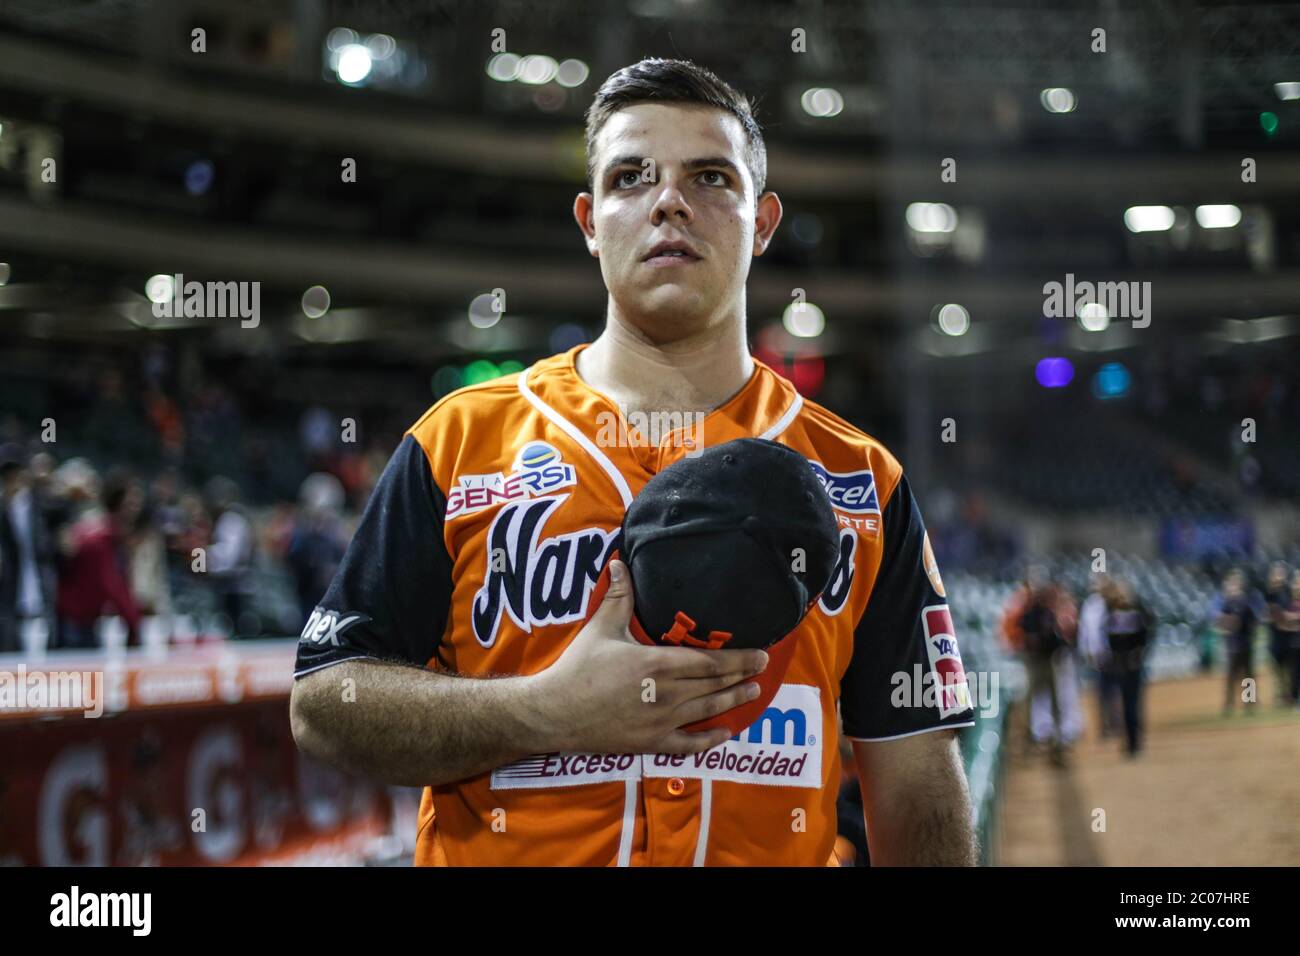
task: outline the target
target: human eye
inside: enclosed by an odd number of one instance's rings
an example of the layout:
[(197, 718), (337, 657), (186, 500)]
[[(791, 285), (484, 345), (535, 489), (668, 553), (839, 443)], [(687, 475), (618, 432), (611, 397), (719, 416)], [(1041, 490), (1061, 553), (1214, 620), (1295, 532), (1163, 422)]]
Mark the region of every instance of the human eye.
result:
[[(729, 186), (731, 182), (730, 176), (720, 170), (705, 170), (700, 174), (701, 180), (705, 185), (720, 186)], [(706, 179), (706, 177), (717, 177), (713, 180)]]
[(614, 176), (613, 187), (617, 189), (626, 188), (639, 184), (642, 180), (642, 176), (639, 170), (629, 168), (616, 172)]

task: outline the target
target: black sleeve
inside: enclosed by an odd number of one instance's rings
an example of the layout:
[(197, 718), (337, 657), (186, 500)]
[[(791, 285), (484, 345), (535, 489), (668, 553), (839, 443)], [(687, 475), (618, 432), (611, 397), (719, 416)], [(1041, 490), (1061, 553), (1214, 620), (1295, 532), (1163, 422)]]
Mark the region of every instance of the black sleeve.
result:
[(407, 435), (388, 463), (372, 493), (355, 534), (328, 589), (306, 623), (298, 644), (295, 677), (347, 660), (365, 657), (423, 665), (432, 657), (443, 633), (452, 599), (451, 559), (444, 544), (443, 529), (446, 501), (433, 479), (425, 453), (414, 437)]
[(881, 564), (866, 607), (856, 629), (853, 655), (841, 685), (841, 712), (845, 736), (860, 739), (885, 739), (974, 722), (974, 713), (950, 613), (919, 510), (904, 476), (882, 513), (883, 534)]

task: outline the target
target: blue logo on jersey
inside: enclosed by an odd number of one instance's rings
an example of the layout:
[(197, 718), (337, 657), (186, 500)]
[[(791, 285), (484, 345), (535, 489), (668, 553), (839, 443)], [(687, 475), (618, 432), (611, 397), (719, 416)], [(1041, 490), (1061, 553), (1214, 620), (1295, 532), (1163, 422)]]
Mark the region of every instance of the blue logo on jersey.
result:
[(733, 736), (731, 740), (740, 741), (743, 733), (749, 743), (782, 745), (787, 744), (786, 731), (790, 730), (789, 744), (795, 746), (807, 746), (807, 714), (797, 707), (786, 710), (768, 706), (757, 720), (744, 731)]
[(869, 470), (846, 473), (830, 472), (817, 462), (810, 461), (809, 464), (823, 485), (832, 504), (836, 509), (855, 514), (880, 514), (873, 473)]
[(534, 442), (525, 446), (518, 455), (516, 468), (536, 469), (558, 461), (560, 456), (557, 450), (545, 442)]

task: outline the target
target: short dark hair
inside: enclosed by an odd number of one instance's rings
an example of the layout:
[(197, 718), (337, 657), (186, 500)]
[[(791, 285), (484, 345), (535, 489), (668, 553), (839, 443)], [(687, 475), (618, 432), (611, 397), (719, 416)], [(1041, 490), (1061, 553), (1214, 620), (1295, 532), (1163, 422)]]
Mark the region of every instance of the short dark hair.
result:
[(103, 482), (101, 494), (104, 506), (109, 512), (115, 514), (120, 511), (132, 486), (134, 479), (129, 470), (122, 466), (114, 466), (107, 473)]
[(592, 190), (595, 180), (595, 145), (597, 136), (610, 117), (621, 109), (642, 102), (695, 103), (724, 110), (738, 119), (746, 135), (746, 161), (755, 184), (756, 196), (764, 191), (767, 171), (766, 149), (761, 130), (754, 117), (750, 100), (710, 71), (688, 60), (656, 58), (648, 58), (617, 71), (603, 82), (586, 113), (586, 129), (585, 133), (587, 185)]

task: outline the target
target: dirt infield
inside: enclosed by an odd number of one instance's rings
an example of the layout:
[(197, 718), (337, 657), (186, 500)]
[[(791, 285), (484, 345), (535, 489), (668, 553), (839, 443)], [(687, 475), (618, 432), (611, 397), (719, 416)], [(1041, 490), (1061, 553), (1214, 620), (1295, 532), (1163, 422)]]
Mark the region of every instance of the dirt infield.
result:
[[(1272, 674), (1259, 673), (1259, 702), (1223, 718), (1223, 676), (1216, 675), (1164, 681), (1147, 686), (1147, 747), (1135, 760), (1124, 757), (1119, 739), (1100, 740), (1093, 688), (1084, 686), (1086, 730), (1061, 769), (1051, 766), (1045, 755), (1025, 753), (1023, 708), (1013, 711), (998, 861), (1001, 865), (1218, 866), (1294, 866), (1300, 864), (1300, 714), (1274, 706)], [(1105, 832), (1094, 831), (1098, 810), (1104, 811)]]

